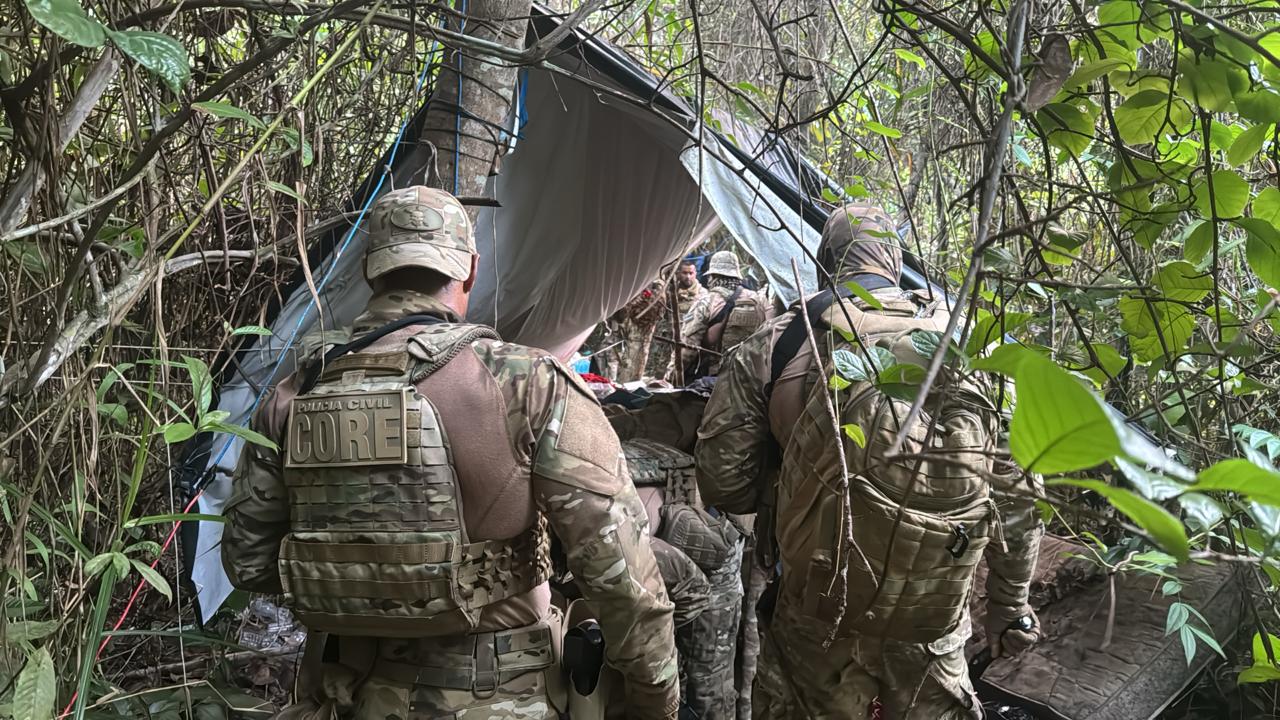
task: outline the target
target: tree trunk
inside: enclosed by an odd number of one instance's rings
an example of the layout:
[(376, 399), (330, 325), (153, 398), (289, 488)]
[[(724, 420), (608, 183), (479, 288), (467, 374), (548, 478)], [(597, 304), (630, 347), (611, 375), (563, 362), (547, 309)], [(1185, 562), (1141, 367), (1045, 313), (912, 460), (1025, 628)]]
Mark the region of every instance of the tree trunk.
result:
[[(505, 126), (511, 108), (518, 70), (509, 64), (448, 49), (445, 54), (430, 102), (422, 137), (436, 148), (436, 158), (417, 174), (429, 185), (443, 189), (461, 197), (483, 196), (489, 175), (497, 173), (499, 160), (508, 145)], [(450, 16), (448, 29), (519, 50), (523, 48), (531, 5), (530, 0), (462, 0), (455, 6), (462, 14)]]

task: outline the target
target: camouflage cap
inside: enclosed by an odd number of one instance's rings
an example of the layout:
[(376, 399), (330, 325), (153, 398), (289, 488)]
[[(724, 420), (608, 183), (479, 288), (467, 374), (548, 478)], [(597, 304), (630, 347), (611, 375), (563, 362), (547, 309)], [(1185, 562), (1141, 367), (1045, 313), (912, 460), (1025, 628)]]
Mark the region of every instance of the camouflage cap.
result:
[(366, 252), (365, 276), (370, 280), (394, 270), (407, 267), (417, 267), (433, 270), (455, 280), (467, 280), (471, 273), (472, 256), (477, 254), (471, 223), (465, 210), (455, 197), (441, 190), (420, 186), (414, 186), (385, 193), (374, 205), (370, 219), (369, 242)]
[(741, 279), (741, 273), (739, 259), (732, 251), (725, 250), (719, 251), (711, 255), (708, 262), (707, 271), (707, 275), (717, 275), (730, 278)]
[(900, 280), (902, 269), (902, 250), (895, 231), (895, 225), (884, 209), (871, 203), (855, 202), (836, 209), (825, 223), (816, 257), (823, 268), (834, 276), (845, 277), (861, 272), (881, 276), (897, 284)]

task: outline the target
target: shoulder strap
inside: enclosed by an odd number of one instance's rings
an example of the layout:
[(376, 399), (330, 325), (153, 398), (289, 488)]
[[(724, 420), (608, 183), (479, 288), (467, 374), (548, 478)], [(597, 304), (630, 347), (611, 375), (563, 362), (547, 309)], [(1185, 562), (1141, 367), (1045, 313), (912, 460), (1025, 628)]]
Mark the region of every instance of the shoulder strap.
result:
[[(797, 316), (801, 308), (797, 308), (773, 347), (770, 363), (770, 378), (765, 388), (766, 400), (770, 397), (773, 387), (787, 365), (796, 357), (806, 340), (806, 332), (804, 324)], [(837, 289), (835, 294), (829, 289), (818, 294), (805, 303), (803, 310), (808, 316), (811, 324), (819, 327), (821, 317), (834, 303), (837, 297), (844, 299), (854, 296), (853, 291), (842, 285)], [(864, 289), (871, 290), (894, 287), (890, 281), (878, 275), (860, 274), (853, 279)]]
[(719, 313), (710, 320), (708, 327), (715, 326), (726, 322), (741, 296), (743, 288), (740, 284), (727, 299)]
[(304, 370), (303, 380), (298, 395), (304, 395), (311, 391), (318, 381), (323, 368), (345, 354), (359, 351), (371, 345), (378, 340), (402, 328), (414, 325), (440, 324), (448, 321), (438, 317), (426, 315), (409, 315), (396, 320), (363, 335), (347, 343), (332, 347), (324, 355), (321, 361), (313, 363)]

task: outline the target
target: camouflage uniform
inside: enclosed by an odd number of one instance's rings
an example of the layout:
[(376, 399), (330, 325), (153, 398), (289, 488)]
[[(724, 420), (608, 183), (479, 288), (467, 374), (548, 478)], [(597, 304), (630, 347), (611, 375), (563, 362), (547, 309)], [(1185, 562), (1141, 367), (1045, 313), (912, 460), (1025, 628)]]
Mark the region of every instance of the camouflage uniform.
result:
[[(434, 324), (404, 326), (320, 369), (314, 362), (279, 384), (255, 416), (252, 427), (281, 447), (246, 446), (228, 505), (221, 557), (232, 583), (245, 590), (285, 594), (317, 641), (330, 632), (315, 698), (301, 699), (289, 715), (371, 720), (447, 718), (557, 718), (556, 689), (563, 679), (553, 657), (559, 612), (550, 605), (548, 531), (562, 541), (570, 568), (605, 632), (607, 661), (623, 675), (630, 717), (674, 718), (679, 698), (672, 611), (649, 541), (645, 511), (630, 481), (620, 447), (592, 394), (571, 371), (545, 352), (499, 341), (490, 329), (462, 323), (452, 308), (434, 297), (407, 290), (380, 289), (352, 328), (360, 336), (412, 314), (436, 318)], [(384, 195), (372, 213), (366, 273), (371, 280), (400, 267), (426, 267), (461, 282), (470, 277), (475, 245), (464, 210), (450, 195), (424, 188), (409, 188)], [(296, 416), (310, 412), (309, 399), (332, 389), (355, 388), (354, 404), (388, 384), (375, 371), (388, 366), (408, 381), (404, 396), (421, 408), (398, 426), (408, 429), (405, 465), (359, 463), (298, 470), (326, 441), (300, 433)], [(402, 543), (418, 526), (463, 543)], [(356, 437), (348, 448), (327, 447), (326, 454), (367, 452)], [(300, 577), (297, 552), (311, 553), (304, 565), (321, 578)], [(418, 476), (437, 483), (414, 495)], [(401, 597), (366, 592), (369, 587), (395, 590)], [(315, 395), (304, 392), (319, 372)], [(394, 626), (394, 636), (377, 630)]]
[[(737, 257), (731, 251), (721, 251), (712, 255), (708, 265), (709, 291), (695, 301), (682, 320), (681, 341), (688, 346), (704, 348), (712, 352), (702, 353), (686, 348), (681, 349), (682, 362), (686, 370), (686, 383), (698, 377), (718, 375), (723, 355), (732, 349), (772, 316), (772, 309), (757, 292), (741, 287), (741, 273)], [(722, 320), (717, 319), (736, 292), (737, 298), (728, 317)]]
[[(827, 598), (812, 576), (811, 555), (796, 551), (822, 532), (813, 525), (784, 524), (783, 518), (805, 517), (815, 498), (796, 494), (839, 472), (830, 468), (839, 438), (834, 437), (819, 394), (825, 392), (824, 363), (815, 362), (807, 342), (779, 374), (771, 367), (773, 350), (790, 321), (802, 322), (793, 311), (769, 323), (742, 344), (723, 366), (700, 428), (696, 454), (700, 491), (708, 504), (730, 512), (758, 511), (768, 527), (757, 535), (762, 555), (771, 559), (776, 538), (783, 569), (771, 618), (760, 618), (762, 639), (752, 702), (753, 718), (867, 718), (873, 698), (880, 698), (885, 720), (980, 718), (982, 713), (968, 676), (962, 648), (970, 633), (965, 590), (973, 575), (936, 588), (942, 607), (919, 605), (902, 609), (905, 615), (929, 619), (943, 627), (924, 641), (911, 636), (919, 623), (887, 621), (858, 626), (860, 609), (850, 606), (829, 649), (822, 648), (832, 631), (827, 605), (808, 605), (811, 597)], [(1012, 474), (993, 488), (1008, 547), (994, 541), (986, 546), (990, 603), (999, 615), (987, 630), (997, 651), (1016, 652), (1032, 643), (1039, 634), (1026, 601), (1041, 530), (1029, 493), (1015, 491)], [(893, 285), (870, 291), (887, 307), (913, 304), (896, 286), (901, 272), (901, 251), (891, 238), (892, 224), (880, 208), (854, 205), (835, 212), (824, 231), (818, 261), (840, 281), (854, 280), (867, 286), (879, 276)], [(883, 314), (856, 298), (833, 303), (815, 324), (821, 357), (850, 344), (823, 328), (838, 327), (871, 341)], [(863, 506), (861, 476), (853, 476), (848, 497), (854, 524), (866, 521), (876, 506)], [(904, 327), (942, 329), (946, 317), (893, 318)], [(913, 550), (905, 540), (885, 557), (868, 556), (877, 567), (906, 560), (897, 556)], [(895, 428), (864, 426), (869, 448), (881, 437), (892, 437)], [(921, 494), (928, 494), (936, 481), (922, 474), (913, 480)], [(1033, 622), (1031, 631), (1010, 629), (1010, 623), (1024, 616)], [(850, 594), (867, 588), (853, 588), (856, 561), (850, 561)]]
[[(681, 322), (695, 303), (709, 292), (695, 277), (691, 286), (687, 288), (681, 288), (676, 284), (676, 305), (673, 310), (670, 302), (665, 304), (663, 315), (657, 326), (657, 334), (674, 338), (675, 332), (672, 324)], [(680, 354), (678, 349), (667, 343), (660, 341), (653, 344), (650, 354), (649, 367), (650, 374), (670, 382), (674, 381), (675, 360)]]

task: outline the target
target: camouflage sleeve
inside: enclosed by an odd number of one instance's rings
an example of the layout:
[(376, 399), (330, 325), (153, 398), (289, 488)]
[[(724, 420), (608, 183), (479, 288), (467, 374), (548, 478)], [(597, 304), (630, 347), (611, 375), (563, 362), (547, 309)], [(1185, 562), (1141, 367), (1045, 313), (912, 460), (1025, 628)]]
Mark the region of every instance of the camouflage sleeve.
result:
[[(244, 590), (268, 593), (281, 593), (282, 589), (278, 571), (279, 545), (289, 529), (289, 512), (288, 497), (282, 474), (282, 461), (278, 450), (246, 442), (233, 481), (232, 493), (223, 511), (226, 521), (222, 534), (221, 556), (224, 569), (233, 585)], [(273, 391), (251, 423), (251, 427), (279, 445), (283, 436), (283, 424), (289, 401), (295, 393), (292, 377)]]
[(986, 584), (988, 603), (1007, 608), (1020, 608), (1028, 602), (1030, 585), (1035, 569), (1044, 528), (1034, 500), (1043, 496), (1043, 486), (1035, 476), (1027, 476), (1013, 468), (997, 473), (993, 486), (993, 496), (996, 501), (1005, 542), (1004, 549), (996, 542), (989, 543), (986, 554), (989, 571)]
[[(704, 344), (710, 320), (715, 314), (710, 310), (716, 294), (708, 292), (696, 299), (689, 311), (682, 320), (681, 329), (681, 341), (688, 346), (700, 347)], [(698, 360), (698, 352), (687, 348), (681, 348), (681, 362), (686, 368)]]
[(554, 361), (538, 366), (546, 371), (545, 381), (554, 386), (549, 414), (530, 408), (530, 418), (546, 417), (538, 431), (533, 470), (534, 497), (566, 551), (568, 567), (597, 615), (605, 636), (608, 663), (624, 676), (631, 715), (638, 718), (675, 718), (679, 697), (672, 604), (668, 599), (650, 543), (646, 512), (627, 472), (620, 444), (593, 395), (576, 376)]
[(650, 541), (661, 575), (670, 598), (675, 607), (674, 623), (676, 627), (682, 627), (695, 619), (707, 608), (711, 601), (711, 590), (709, 581), (703, 571), (681, 550), (656, 537)]
[(695, 453), (699, 490), (705, 503), (730, 513), (747, 514), (756, 512), (769, 450), (773, 441), (770, 431), (763, 385), (768, 373), (770, 333), (758, 333), (745, 341), (724, 361), (699, 429)]

